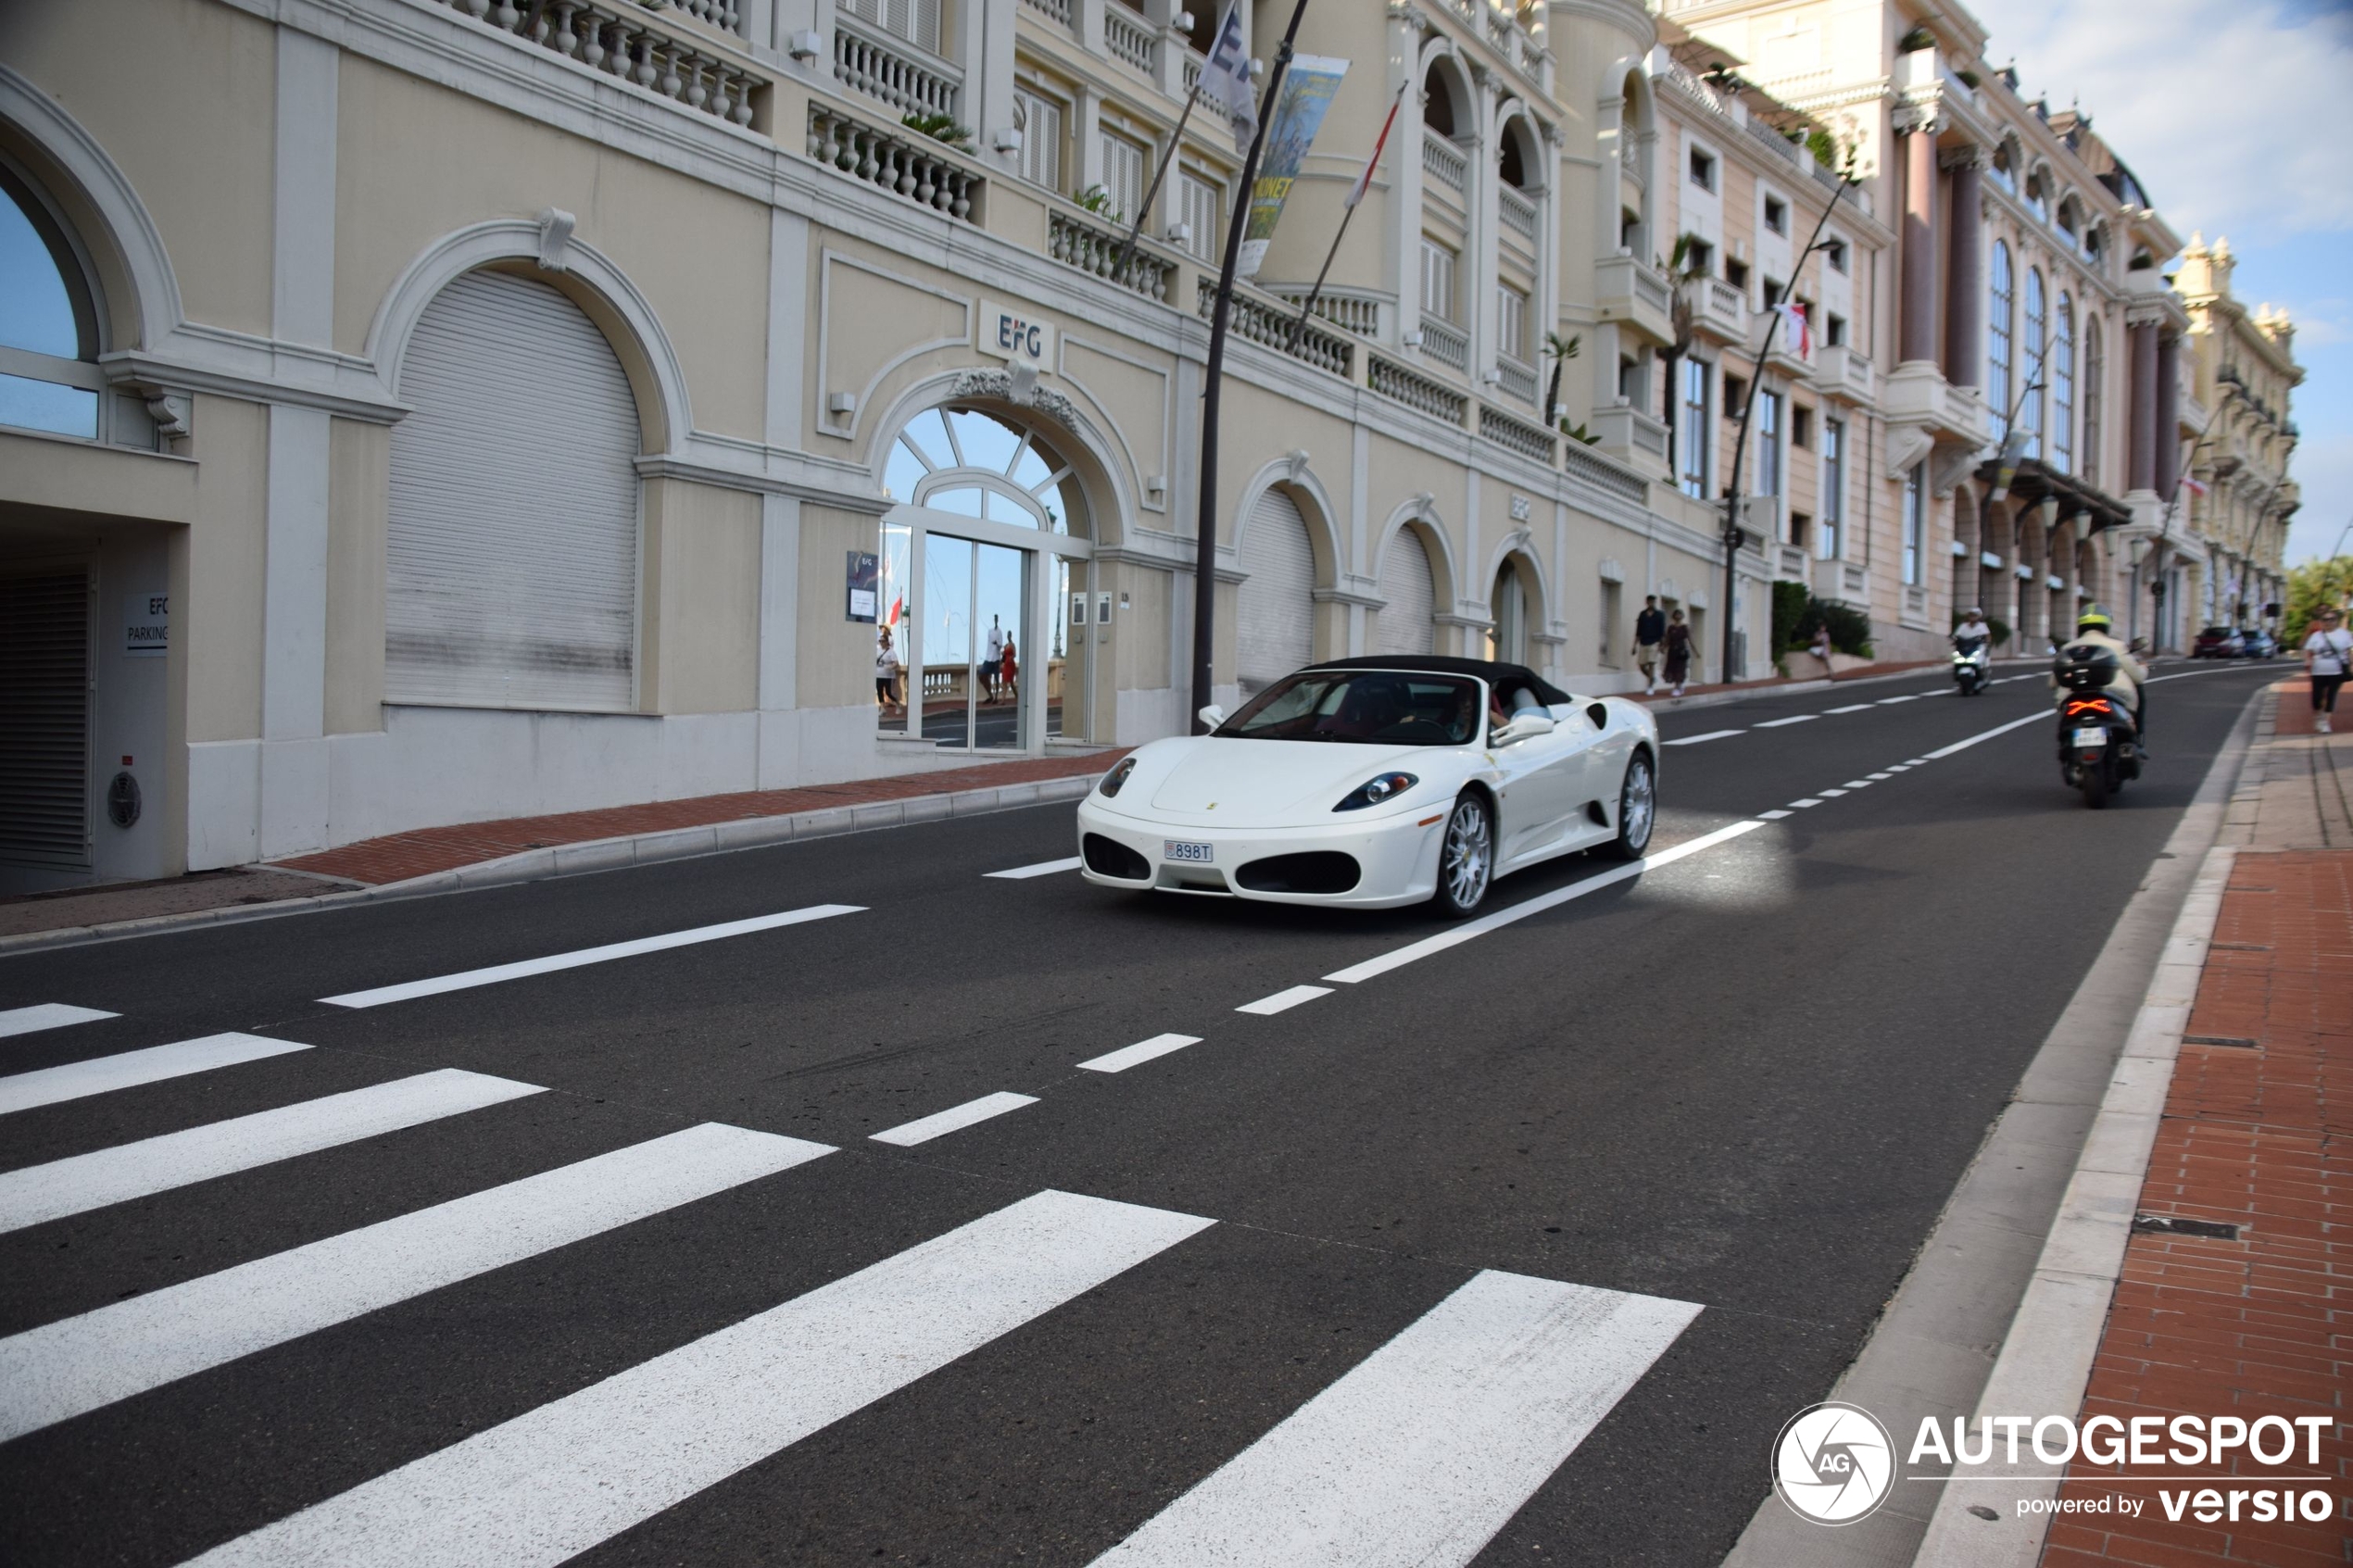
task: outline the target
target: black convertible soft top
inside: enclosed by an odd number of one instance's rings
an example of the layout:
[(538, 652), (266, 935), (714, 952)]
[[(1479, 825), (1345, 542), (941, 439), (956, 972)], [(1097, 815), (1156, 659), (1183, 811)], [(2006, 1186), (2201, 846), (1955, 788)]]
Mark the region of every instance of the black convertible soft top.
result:
[(1519, 664), (1448, 656), (1422, 655), (1365, 656), (1318, 661), (1307, 668), (1317, 670), (1373, 669), (1453, 674), (1479, 678), (1504, 693), (1525, 686), (1546, 707), (1577, 700)]

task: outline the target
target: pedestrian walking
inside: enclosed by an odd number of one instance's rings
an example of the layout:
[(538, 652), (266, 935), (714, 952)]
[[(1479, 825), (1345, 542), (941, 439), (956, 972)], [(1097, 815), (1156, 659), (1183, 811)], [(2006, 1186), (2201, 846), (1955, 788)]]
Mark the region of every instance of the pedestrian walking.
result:
[(886, 717), (892, 716), (892, 709), (899, 702), (898, 684), (904, 667), (893, 646), (892, 633), (887, 626), (879, 633), (875, 672), (877, 703)]
[(987, 695), (984, 700), (993, 704), (997, 699), (997, 679), (1004, 650), (1005, 633), (998, 617), (992, 615), (992, 623), (988, 635), (986, 657), (980, 671)]
[(1016, 683), (1018, 670), (1015, 639), (1009, 633), (1005, 637), (1000, 657), (1000, 677), (1005, 690), (1017, 696), (1018, 688)]
[(1638, 614), (1635, 624), (1632, 654), (1646, 682), (1645, 693), (1655, 693), (1657, 688), (1661, 651), (1667, 627), (1667, 618), (1659, 609), (1656, 596), (1646, 596), (1643, 608)]
[(1823, 664), (1827, 677), (1834, 681), (1836, 673), (1832, 661), (1833, 646), (1826, 623), (1818, 627), (1808, 649), (1809, 653)]
[(2353, 633), (2344, 629), (2342, 613), (2334, 607), (2325, 607), (2317, 613), (2318, 627), (2309, 634), (2302, 650), (2308, 671), (2316, 734), (2333, 734), (2332, 718), (2337, 694), (2353, 670)]
[(1689, 672), (1692, 650), (1692, 639), (1682, 610), (1679, 608), (1669, 614), (1663, 636), (1665, 676), (1672, 696), (1681, 696)]

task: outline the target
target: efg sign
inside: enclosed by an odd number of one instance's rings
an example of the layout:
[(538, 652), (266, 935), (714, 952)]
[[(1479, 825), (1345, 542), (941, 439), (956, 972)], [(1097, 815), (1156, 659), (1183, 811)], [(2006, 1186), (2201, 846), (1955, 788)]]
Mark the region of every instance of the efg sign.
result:
[(983, 299), (978, 318), (976, 348), (982, 353), (1047, 371), (1053, 368), (1054, 325), (1020, 307)]

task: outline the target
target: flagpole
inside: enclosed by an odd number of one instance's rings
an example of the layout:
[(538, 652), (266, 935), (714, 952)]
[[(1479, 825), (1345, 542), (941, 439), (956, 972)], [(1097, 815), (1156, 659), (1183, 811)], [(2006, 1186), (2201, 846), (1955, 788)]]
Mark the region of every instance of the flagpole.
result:
[(1286, 352), (1295, 352), (1301, 336), (1321, 292), (1347, 229), (1368, 187), (1372, 174), (1383, 152), (1397, 112), (1411, 79), (1400, 86), (1363, 174), (1344, 207), (1343, 218), (1290, 336)]
[(1223, 368), (1239, 249), (1266, 135), (1308, 1), (1297, 0), (1271, 69), (1260, 113), (1240, 177), (1239, 195), (1229, 223), (1212, 316), (1202, 408), (1202, 445), (1196, 479), (1198, 493), (1191, 704), (1196, 726), (1200, 711), (1214, 701), (1213, 666), (1219, 427)]
[(1199, 96), (1198, 89), (1188, 94), (1183, 110), (1139, 206), (1138, 213), (1118, 256), (1111, 279), (1115, 283), (1125, 283), (1126, 270), (1142, 226), (1169, 169), (1180, 147), (1183, 134)]

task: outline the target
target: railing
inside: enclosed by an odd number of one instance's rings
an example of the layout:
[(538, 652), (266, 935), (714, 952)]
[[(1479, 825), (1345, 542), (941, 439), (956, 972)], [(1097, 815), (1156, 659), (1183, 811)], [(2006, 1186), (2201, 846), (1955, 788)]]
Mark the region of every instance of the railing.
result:
[(905, 113), (954, 115), (962, 77), (956, 68), (906, 42), (869, 27), (844, 11), (836, 12), (834, 75), (844, 84), (890, 105)]
[(1491, 406), (1482, 405), (1479, 410), (1478, 433), (1482, 438), (1504, 448), (1550, 466), (1554, 458), (1556, 439), (1551, 432)]
[(1204, 64), (1204, 58), (1197, 52), (1188, 48), (1182, 65), (1182, 77), (1185, 90), (1188, 96), (1198, 90)]
[(1817, 182), (1834, 192), (1843, 184), (1843, 177), (1839, 172), (1823, 165), (1818, 160), (1809, 158), (1810, 171)]
[(1654, 79), (1668, 83), (1702, 107), (1727, 119), (1732, 119), (1733, 96), (1679, 62), (1673, 62), (1668, 69)]
[(733, 0), (671, 0), (671, 4), (684, 14), (726, 31), (741, 35), (742, 31), (740, 8)]
[(1496, 368), (1500, 385), (1504, 392), (1532, 406), (1537, 399), (1537, 377), (1533, 369), (1510, 358), (1499, 358)]
[(1810, 162), (1810, 154), (1779, 132), (1754, 118), (1745, 119), (1745, 129), (1754, 139), (1772, 151), (1778, 157), (1793, 164), (1805, 159)]
[(1774, 549), (1774, 571), (1777, 580), (1806, 582), (1809, 578), (1808, 558), (1803, 548), (1789, 545), (1777, 545)]
[(863, 182), (911, 199), (957, 220), (970, 220), (974, 201), (985, 186), (983, 179), (937, 154), (920, 137), (872, 128), (813, 101), (810, 107), (807, 156)]
[(1049, 218), (1049, 250), (1052, 257), (1094, 276), (1115, 282), (1154, 301), (1167, 303), (1175, 265), (1145, 252), (1140, 237), (1119, 278), (1113, 277), (1126, 237), (1125, 232), (1111, 232), (1061, 211), (1051, 211)]
[(1746, 301), (1743, 291), (1721, 280), (1705, 280), (1702, 320), (1715, 330), (1737, 340), (1745, 337), (1747, 320)]
[[(1279, 301), (1264, 301), (1236, 293), (1228, 318), (1229, 331), (1250, 342), (1293, 358), (1340, 377), (1352, 380), (1355, 345), (1345, 337), (1314, 325), (1299, 328), (1296, 311), (1283, 309)], [(1202, 275), (1197, 288), (1197, 311), (1205, 320), (1214, 313), (1216, 286), (1215, 279)]]
[(1158, 41), (1140, 19), (1130, 19), (1115, 6), (1106, 5), (1103, 16), (1103, 33), (1105, 47), (1114, 57), (1149, 76), (1154, 74)]
[[(1364, 297), (1326, 294), (1317, 295), (1312, 316), (1358, 336), (1378, 337), (1379, 331), (1381, 301), (1377, 297)], [(1295, 308), (1305, 297), (1305, 290), (1273, 290)]]
[(1368, 356), (1367, 385), (1371, 392), (1460, 428), (1465, 420), (1469, 402), (1466, 395), (1376, 354)]
[(1455, 144), (1433, 129), (1425, 126), (1422, 155), (1424, 172), (1458, 193), (1466, 192), (1467, 179), (1467, 162), (1465, 155)]
[(1621, 126), (1618, 135), (1618, 151), (1620, 164), (1625, 173), (1641, 179), (1640, 151), (1637, 140), (1630, 128)]
[[(1584, 444), (1571, 440), (1564, 444), (1563, 454), (1568, 473), (1604, 491), (1640, 505), (1648, 505), (1648, 486), (1642, 476), (1620, 467), (1589, 449)], [(1664, 451), (1662, 432), (1661, 456)]]
[(1498, 185), (1499, 213), (1504, 227), (1524, 236), (1533, 245), (1537, 236), (1538, 209), (1536, 204), (1509, 185)]
[(1026, 4), (1050, 19), (1064, 27), (1069, 27), (1072, 22), (1071, 0), (1026, 0)]
[(1469, 350), (1469, 337), (1462, 329), (1435, 317), (1424, 316), (1421, 323), (1422, 351), (1432, 358), (1459, 371), (1467, 372)]
[(749, 127), (754, 116), (750, 94), (768, 86), (767, 80), (700, 49), (672, 33), (644, 24), (644, 11), (621, 0), (520, 6), (510, 0), (443, 0), (451, 9), (594, 69), (729, 123)]

